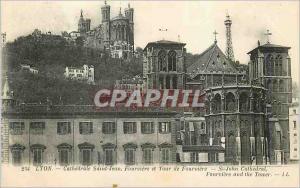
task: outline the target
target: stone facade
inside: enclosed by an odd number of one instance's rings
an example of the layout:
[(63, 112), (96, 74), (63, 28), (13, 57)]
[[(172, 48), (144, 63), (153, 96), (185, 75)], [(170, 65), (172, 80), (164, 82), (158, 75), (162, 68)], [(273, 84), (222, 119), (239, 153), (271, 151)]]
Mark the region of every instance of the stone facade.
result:
[[(104, 164), (108, 165), (119, 164), (123, 164), (134, 165), (147, 163), (151, 164), (158, 163), (175, 163), (175, 158), (176, 150), (174, 137), (175, 131), (174, 123), (175, 119), (172, 113), (145, 113), (132, 113), (126, 112), (117, 114), (112, 112), (100, 112), (92, 115), (87, 113), (74, 113), (73, 115), (49, 113), (46, 115), (36, 114), (34, 118), (31, 114), (21, 114), (14, 116), (10, 116), (9, 121), (2, 122), (2, 127), (9, 129), (9, 136), (8, 143), (9, 147), (8, 156), (2, 160), (15, 164), (31, 164), (35, 165), (44, 164), (59, 164), (63, 165), (76, 164), (88, 165), (97, 164)], [(136, 126), (131, 131), (131, 128), (125, 131), (126, 123)], [(161, 126), (167, 122), (168, 126), (167, 131), (163, 132)], [(152, 129), (142, 128), (146, 122), (153, 127)], [(132, 156), (128, 156), (124, 153), (128, 150), (133, 150)], [(147, 150), (147, 158), (143, 150)], [(86, 125), (88, 125), (88, 130), (84, 129)], [(167, 155), (161, 153), (167, 151)], [(39, 123), (41, 127), (35, 126)], [(65, 128), (58, 126), (66, 126)]]
[[(219, 162), (218, 157), (223, 155), (225, 150), (225, 162), (232, 164), (281, 164), (288, 163), (289, 157), (289, 149), (288, 106), (290, 102), (291, 90), (290, 59), (288, 55), (288, 47), (270, 44), (261, 45), (250, 52), (250, 62), (248, 67), (244, 67), (228, 59), (218, 46), (216, 41), (210, 47), (200, 54), (198, 61), (185, 69), (184, 55), (185, 53), (184, 44), (176, 42), (162, 40), (164, 41), (150, 42), (144, 50), (144, 78), (148, 88), (171, 89), (201, 89), (205, 99), (205, 114), (201, 113), (199, 115), (205, 117), (206, 134), (195, 134), (195, 138), (203, 136), (203, 142), (199, 143), (181, 142), (181, 152), (184, 157), (188, 151), (192, 160), (192, 155), (198, 156), (198, 162), (203, 161), (203, 154), (208, 156), (206, 161), (213, 162)], [(176, 70), (174, 73), (169, 67), (170, 58), (167, 54), (176, 48)], [(174, 87), (167, 77), (171, 77), (181, 81)], [(273, 65), (269, 65), (269, 55), (276, 57), (271, 61)], [(192, 132), (188, 128), (185, 133)], [(193, 117), (197, 117), (195, 111)], [(181, 70), (185, 70), (181, 75)], [(185, 134), (184, 137), (190, 137)]]
[(147, 45), (144, 49), (144, 64), (143, 62), (144, 68), (144, 78), (147, 84), (146, 88), (163, 89), (184, 89), (185, 85), (185, 74), (186, 70), (185, 63), (185, 57), (186, 49), (184, 48), (185, 44), (177, 42), (170, 41), (163, 40), (159, 41), (153, 42), (147, 44)]
[(126, 59), (131, 57), (134, 52), (134, 9), (129, 6), (125, 10), (123, 15), (120, 7), (120, 11), (118, 16), (111, 18), (110, 11), (110, 6), (105, 3), (101, 8), (102, 21), (100, 25), (93, 29), (90, 29), (90, 25), (91, 19), (84, 19), (81, 12), (81, 16), (78, 22), (78, 30), (81, 34), (84, 40), (84, 45), (89, 48), (93, 48), (110, 52), (111, 56), (115, 58), (122, 58)]

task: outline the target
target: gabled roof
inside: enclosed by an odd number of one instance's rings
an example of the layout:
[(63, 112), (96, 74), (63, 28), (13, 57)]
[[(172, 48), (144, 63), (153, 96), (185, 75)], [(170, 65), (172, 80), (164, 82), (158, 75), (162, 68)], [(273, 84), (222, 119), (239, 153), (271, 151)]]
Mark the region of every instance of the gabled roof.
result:
[(199, 59), (193, 64), (187, 68), (187, 72), (192, 74), (192, 78), (199, 74), (197, 73), (203, 72), (224, 71), (224, 73), (233, 73), (238, 72), (233, 62), (227, 58), (220, 48), (218, 46), (216, 42), (208, 48), (203, 52), (200, 55)]
[(171, 45), (175, 46), (173, 45), (180, 46), (184, 46), (187, 44), (185, 43), (178, 42), (174, 41), (164, 40), (158, 40), (160, 41), (149, 42), (144, 49), (144, 50), (149, 47), (153, 46), (164, 45)]
[(250, 54), (254, 51), (258, 49), (269, 48), (279, 48), (286, 49), (290, 49), (290, 47), (278, 45), (269, 43), (266, 43), (266, 44), (259, 46), (248, 52), (247, 54)]

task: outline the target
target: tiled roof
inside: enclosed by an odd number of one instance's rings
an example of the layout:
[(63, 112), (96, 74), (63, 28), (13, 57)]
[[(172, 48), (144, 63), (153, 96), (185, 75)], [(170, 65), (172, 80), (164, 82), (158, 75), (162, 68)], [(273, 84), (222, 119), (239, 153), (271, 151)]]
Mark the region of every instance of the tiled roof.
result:
[(229, 60), (218, 46), (217, 43), (212, 44), (210, 47), (200, 54), (199, 60), (187, 68), (187, 73), (188, 73), (192, 74), (192, 78), (196, 76), (199, 73), (204, 72), (202, 73), (215, 71), (217, 72), (221, 71), (225, 73), (237, 73), (238, 71), (235, 66), (233, 62)]

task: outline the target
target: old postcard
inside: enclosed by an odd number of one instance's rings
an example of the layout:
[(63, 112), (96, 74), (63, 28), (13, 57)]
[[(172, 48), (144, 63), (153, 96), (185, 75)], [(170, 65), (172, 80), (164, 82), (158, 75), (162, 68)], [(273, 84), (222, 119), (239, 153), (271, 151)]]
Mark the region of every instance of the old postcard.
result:
[(1, 4), (1, 166), (0, 187), (288, 187), (299, 187), (299, 93), (299, 1), (100, 1), (13, 1), (3, 0)]

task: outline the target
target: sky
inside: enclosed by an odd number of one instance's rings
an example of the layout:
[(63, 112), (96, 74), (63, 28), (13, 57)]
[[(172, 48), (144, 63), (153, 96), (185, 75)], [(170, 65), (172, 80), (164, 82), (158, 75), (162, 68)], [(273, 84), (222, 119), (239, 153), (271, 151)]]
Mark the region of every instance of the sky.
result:
[[(110, 1), (106, 2), (111, 6), (111, 17), (117, 16), (121, 7), (122, 13), (129, 3), (134, 10), (135, 34), (135, 46), (144, 48), (148, 42), (155, 41), (163, 39), (184, 42), (188, 52), (199, 54), (211, 45), (214, 41), (214, 30), (218, 32), (217, 38), (219, 47), (225, 52), (225, 28), (224, 21), (227, 13), (231, 16), (232, 22), (232, 38), (235, 58), (242, 63), (247, 64), (249, 60), (248, 52), (257, 46), (258, 39), (262, 45), (267, 42), (264, 34), (268, 28), (272, 34), (270, 37), (270, 43), (292, 47), (289, 53), (292, 60), (292, 71), (293, 81), (299, 82), (299, 1), (129, 1)], [(1, 32), (6, 32), (8, 41), (12, 41), (19, 36), (30, 34), (36, 27), (44, 32), (50, 31), (59, 35), (62, 31), (72, 31), (77, 30), (77, 24), (82, 8), (85, 18), (92, 18), (92, 29), (101, 23), (101, 7), (105, 1), (9, 1), (5, 0), (1, 2)], [(160, 32), (159, 29), (167, 29), (167, 32)]]

